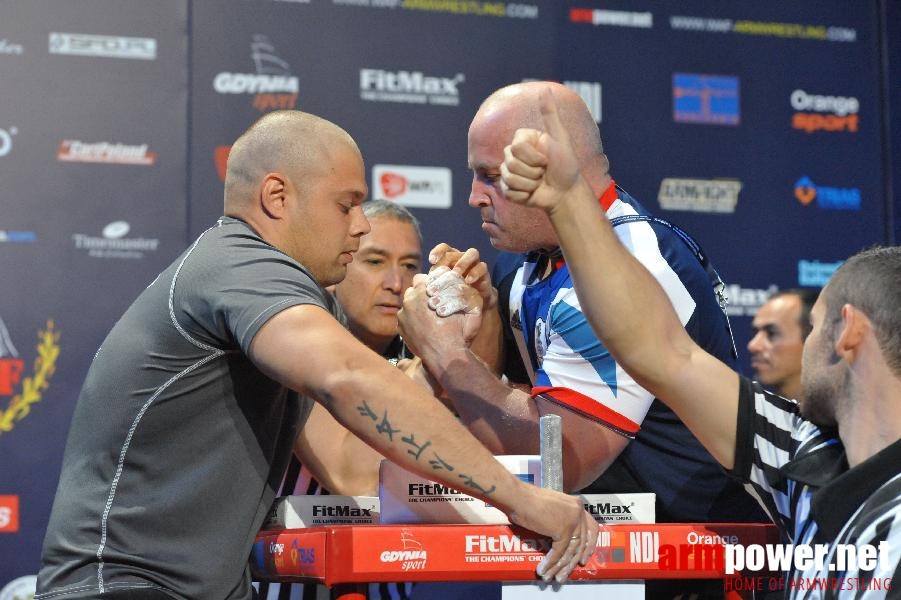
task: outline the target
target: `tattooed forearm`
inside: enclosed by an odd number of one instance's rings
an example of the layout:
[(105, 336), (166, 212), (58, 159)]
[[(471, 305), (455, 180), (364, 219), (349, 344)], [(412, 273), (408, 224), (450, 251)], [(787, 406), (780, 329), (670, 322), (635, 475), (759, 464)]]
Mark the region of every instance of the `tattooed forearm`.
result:
[(454, 467), (449, 464), (436, 454), (435, 454), (434, 458), (429, 461), (429, 464), (432, 466), (433, 470), (440, 470), (455, 471)]
[(486, 489), (475, 482), (472, 477), (464, 474), (459, 474), (458, 476), (463, 479), (465, 485), (478, 491), (487, 496), (492, 494), (495, 490), (496, 486), (492, 485), (490, 489)]
[(411, 434), (410, 436), (400, 438), (405, 443), (411, 445), (415, 449), (408, 449), (408, 453), (415, 457), (418, 460), (423, 451), (429, 446), (432, 445), (430, 441), (420, 445), (416, 443), (415, 438), (415, 434)]
[[(418, 461), (425, 450), (432, 445), (431, 441), (420, 443), (416, 441), (414, 433), (400, 438), (403, 443), (411, 447), (407, 449), (407, 453), (411, 455)], [(376, 426), (376, 430), (379, 434), (387, 435), (389, 441), (394, 441), (394, 435), (399, 434), (403, 430), (392, 427), (386, 408), (380, 421)], [(497, 488), (493, 485), (487, 489), (479, 484), (470, 475), (460, 474), (458, 476), (462, 481), (465, 487), (475, 490), (485, 496), (491, 495)], [(433, 452), (433, 457), (427, 461), (434, 471), (442, 470), (452, 472), (456, 469), (437, 454)], [(359, 413), (373, 421), (378, 421), (378, 415), (365, 400), (357, 408)]]
[(393, 437), (395, 433), (400, 433), (401, 430), (392, 428), (390, 421), (388, 419), (387, 410), (385, 410), (382, 420), (376, 427), (377, 432), (381, 434), (387, 434), (389, 441), (393, 441)]
[(363, 400), (361, 405), (357, 407), (359, 413), (364, 416), (368, 417), (374, 421), (377, 420), (377, 416), (375, 412), (369, 407), (365, 400)]

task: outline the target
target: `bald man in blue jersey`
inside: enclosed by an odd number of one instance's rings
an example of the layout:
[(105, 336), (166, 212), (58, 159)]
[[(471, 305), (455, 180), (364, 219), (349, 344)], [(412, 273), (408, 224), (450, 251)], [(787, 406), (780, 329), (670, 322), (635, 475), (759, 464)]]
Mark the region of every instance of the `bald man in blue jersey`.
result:
[(544, 211), (507, 201), (500, 182), (504, 150), (520, 127), (542, 128), (538, 91), (550, 85), (578, 156), (580, 171), (624, 244), (652, 273), (665, 290), (683, 325), (697, 343), (728, 364), (735, 365), (735, 352), (728, 321), (714, 287), (714, 273), (691, 238), (665, 221), (655, 218), (612, 180), (597, 125), (581, 97), (564, 86), (546, 81), (510, 85), (491, 94), (480, 106), (468, 130), (468, 160), (473, 176), (469, 205), (480, 210), (484, 229), (495, 249), (527, 255), (520, 266), (498, 285), (503, 297), (487, 281), (476, 251), (459, 252), (447, 245), (438, 246), (429, 257), (433, 264), (450, 265), (479, 287), (486, 303), (482, 323), (491, 324), (493, 312), (507, 334), (506, 357), (520, 358), (528, 378), (501, 380), (457, 335), (453, 335), (426, 306), (428, 293), (424, 285), (413, 286), (399, 318), (405, 338), (450, 398), (455, 411), (474, 434), (496, 454), (538, 453), (538, 422), (541, 415), (552, 413), (562, 418), (564, 455), (563, 478), (566, 492), (655, 492), (658, 522), (766, 521), (766, 514), (740, 484), (730, 478), (677, 417), (619, 366), (586, 322), (550, 220)]

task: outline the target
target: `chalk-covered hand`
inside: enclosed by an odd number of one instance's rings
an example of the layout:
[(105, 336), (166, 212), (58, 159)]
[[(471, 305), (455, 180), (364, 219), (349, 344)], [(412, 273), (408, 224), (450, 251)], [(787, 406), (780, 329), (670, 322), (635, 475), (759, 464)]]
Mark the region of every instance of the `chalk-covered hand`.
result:
[(448, 267), (462, 276), (464, 282), (476, 289), (482, 298), (482, 310), (493, 310), (497, 304), (497, 292), (492, 285), (489, 268), (485, 262), (481, 260), (479, 251), (474, 248), (470, 248), (465, 251), (461, 251), (445, 243), (439, 243), (429, 253), (430, 272), (441, 267)]

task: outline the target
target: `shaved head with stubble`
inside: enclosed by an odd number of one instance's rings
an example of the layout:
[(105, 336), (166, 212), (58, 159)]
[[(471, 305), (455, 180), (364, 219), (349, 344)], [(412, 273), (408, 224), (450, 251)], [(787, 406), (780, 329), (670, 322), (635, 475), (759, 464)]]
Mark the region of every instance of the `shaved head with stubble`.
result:
[(245, 221), (264, 239), (308, 268), (322, 285), (330, 285), (342, 280), (359, 244), (359, 237), (369, 232), (369, 225), (359, 207), (367, 193), (363, 160), (357, 145), (348, 133), (330, 121), (299, 111), (284, 110), (267, 114), (250, 127), (235, 143), (231, 149), (227, 165), (224, 206), (225, 214)]

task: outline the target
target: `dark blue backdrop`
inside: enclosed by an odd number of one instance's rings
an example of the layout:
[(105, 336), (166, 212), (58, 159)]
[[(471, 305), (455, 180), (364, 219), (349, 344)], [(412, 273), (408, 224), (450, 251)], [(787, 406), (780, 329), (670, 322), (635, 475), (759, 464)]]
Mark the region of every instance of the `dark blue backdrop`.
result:
[(26, 591), (38, 567), (41, 540), (54, 493), (69, 418), (88, 364), (110, 326), (142, 287), (221, 212), (223, 163), (230, 143), (261, 114), (276, 108), (300, 108), (332, 119), (356, 137), (366, 159), (372, 194), (409, 205), (422, 221), (426, 242), (478, 247), (490, 262), (495, 255), (479, 229), (478, 213), (467, 208), (466, 132), (470, 118), (485, 95), (501, 85), (536, 78), (559, 79), (583, 94), (599, 121), (615, 180), (648, 206), (691, 232), (707, 250), (728, 283), (743, 365), (750, 317), (767, 294), (780, 287), (822, 284), (841, 259), (868, 244), (893, 242), (901, 231), (891, 190), (901, 188), (901, 119), (888, 117), (901, 96), (901, 40), (901, 6), (888, 0), (821, 0), (804, 2), (701, 0), (663, 3), (646, 0), (482, 2), (395, 0), (158, 0), (0, 1), (0, 296), (0, 596)]

